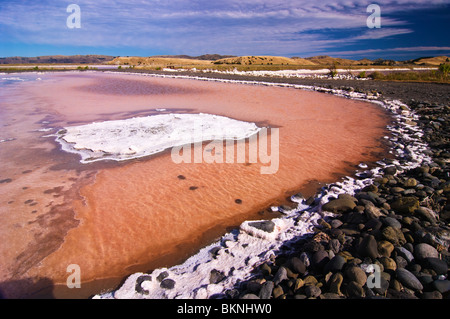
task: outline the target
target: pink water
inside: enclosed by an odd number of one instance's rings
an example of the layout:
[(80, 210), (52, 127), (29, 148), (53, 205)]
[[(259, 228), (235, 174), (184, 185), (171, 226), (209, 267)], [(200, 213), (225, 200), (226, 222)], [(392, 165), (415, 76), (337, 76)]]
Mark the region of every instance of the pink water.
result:
[[(1, 101), (0, 139), (16, 138), (0, 144), (0, 158), (2, 165), (0, 172), (0, 236), (2, 243), (0, 250), (0, 292), (6, 297), (34, 297), (38, 296), (85, 297), (113, 287), (130, 273), (179, 263), (200, 248), (247, 219), (274, 217), (266, 209), (271, 205), (284, 203), (287, 196), (299, 191), (312, 194), (319, 182), (331, 182), (348, 173), (358, 164), (377, 160), (383, 150), (381, 142), (388, 119), (385, 113), (373, 104), (295, 89), (177, 79), (164, 79), (133, 75), (90, 73), (32, 74), (43, 79), (2, 88)], [(142, 159), (118, 163), (113, 162), (80, 164), (78, 156), (62, 152), (51, 137), (41, 137), (48, 133), (35, 131), (44, 128), (59, 128), (70, 125), (156, 114), (156, 108), (165, 108), (169, 112), (211, 113), (279, 128), (280, 142), (279, 171), (272, 175), (260, 175), (261, 163), (223, 164), (174, 164), (168, 152)], [(82, 289), (68, 289), (65, 285), (69, 264), (79, 264), (81, 271)]]

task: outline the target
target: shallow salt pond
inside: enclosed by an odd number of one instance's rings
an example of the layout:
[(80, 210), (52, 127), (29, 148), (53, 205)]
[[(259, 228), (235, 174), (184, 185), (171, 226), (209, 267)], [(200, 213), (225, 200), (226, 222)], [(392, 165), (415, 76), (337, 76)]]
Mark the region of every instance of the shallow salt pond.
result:
[[(299, 191), (311, 195), (321, 183), (331, 182), (352, 171), (358, 164), (378, 160), (383, 149), (381, 140), (389, 119), (382, 109), (372, 104), (299, 89), (152, 77), (136, 75), (88, 72), (65, 72), (61, 73), (30, 73), (4, 77), (25, 79), (2, 80), (0, 95), (0, 158), (2, 165), (0, 172), (0, 237), (4, 243), (0, 249), (0, 292), (4, 297), (26, 296), (85, 297), (116, 286), (130, 273), (178, 264), (226, 232), (246, 220), (276, 217), (267, 207), (284, 203), (287, 197)], [(219, 163), (175, 163), (169, 151), (131, 160), (81, 163), (79, 155), (62, 151), (54, 135), (63, 128), (87, 125), (94, 122), (113, 121), (172, 113), (179, 114), (210, 114), (277, 129), (279, 134), (279, 164), (275, 174), (261, 174), (261, 168), (268, 164), (248, 158), (257, 141), (247, 139), (245, 143), (245, 160)], [(73, 263), (81, 267), (82, 289), (68, 289), (65, 285), (68, 276), (67, 267)], [(208, 153), (208, 143), (203, 143), (201, 152)]]

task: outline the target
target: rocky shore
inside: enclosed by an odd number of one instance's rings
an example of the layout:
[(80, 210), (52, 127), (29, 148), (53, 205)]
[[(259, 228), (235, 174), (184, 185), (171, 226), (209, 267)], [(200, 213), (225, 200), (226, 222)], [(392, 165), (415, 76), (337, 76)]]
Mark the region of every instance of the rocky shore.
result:
[[(237, 299), (298, 299), (313, 298), (326, 299), (349, 298), (440, 299), (450, 298), (449, 263), (450, 226), (449, 132), (450, 126), (448, 96), (448, 86), (442, 87), (447, 93), (431, 101), (409, 98), (395, 113), (411, 113), (412, 117), (400, 119), (390, 128), (392, 136), (388, 142), (394, 156), (379, 162), (380, 168), (376, 174), (369, 170), (357, 173), (355, 179), (371, 179), (371, 184), (349, 192), (344, 189), (328, 197), (326, 202), (320, 201), (322, 195), (341, 186), (333, 184), (323, 189), (321, 194), (302, 201), (323, 214), (323, 218), (318, 220), (313, 232), (308, 236), (286, 242), (272, 258), (254, 268), (250, 279), (237, 284), (222, 297)], [(412, 149), (418, 145), (423, 146), (420, 152), (424, 157), (419, 159)], [(323, 212), (332, 212), (331, 216)]]

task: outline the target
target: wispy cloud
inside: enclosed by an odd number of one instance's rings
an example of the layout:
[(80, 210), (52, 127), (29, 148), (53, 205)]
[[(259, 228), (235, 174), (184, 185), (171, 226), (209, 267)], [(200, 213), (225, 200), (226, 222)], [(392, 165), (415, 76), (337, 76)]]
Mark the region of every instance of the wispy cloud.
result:
[[(343, 45), (353, 44), (365, 41), (398, 38), (414, 32), (405, 16), (405, 12), (437, 7), (450, 4), (450, 0), (413, 1), (409, 0), (382, 0), (378, 1), (382, 11), (382, 28), (370, 30), (366, 25), (367, 14), (366, 9), (372, 0), (353, 1), (325, 0), (319, 2), (307, 0), (255, 0), (251, 1), (239, 0), (212, 1), (208, 0), (131, 0), (127, 1), (89, 0), (32, 1), (28, 0), (16, 1), (3, 0), (0, 5), (0, 31), (5, 36), (0, 39), (0, 43), (22, 42), (27, 44), (105, 47), (126, 47), (152, 50), (156, 49), (169, 54), (177, 53), (196, 54), (215, 52), (231, 54), (269, 54), (288, 55), (292, 53), (307, 53), (319, 50), (335, 50)], [(67, 13), (65, 8), (71, 3), (77, 3), (81, 7), (82, 29), (67, 29), (66, 24)], [(340, 34), (340, 39), (332, 38), (336, 33)]]

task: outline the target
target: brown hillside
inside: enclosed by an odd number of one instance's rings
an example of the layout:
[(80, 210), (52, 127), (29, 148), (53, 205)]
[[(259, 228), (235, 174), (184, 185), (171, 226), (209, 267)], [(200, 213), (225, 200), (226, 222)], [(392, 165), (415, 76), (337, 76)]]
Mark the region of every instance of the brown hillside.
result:
[(231, 58), (221, 59), (214, 62), (216, 64), (226, 64), (247, 65), (315, 65), (310, 61), (304, 59), (298, 58), (291, 59), (286, 57), (268, 56), (243, 56)]

